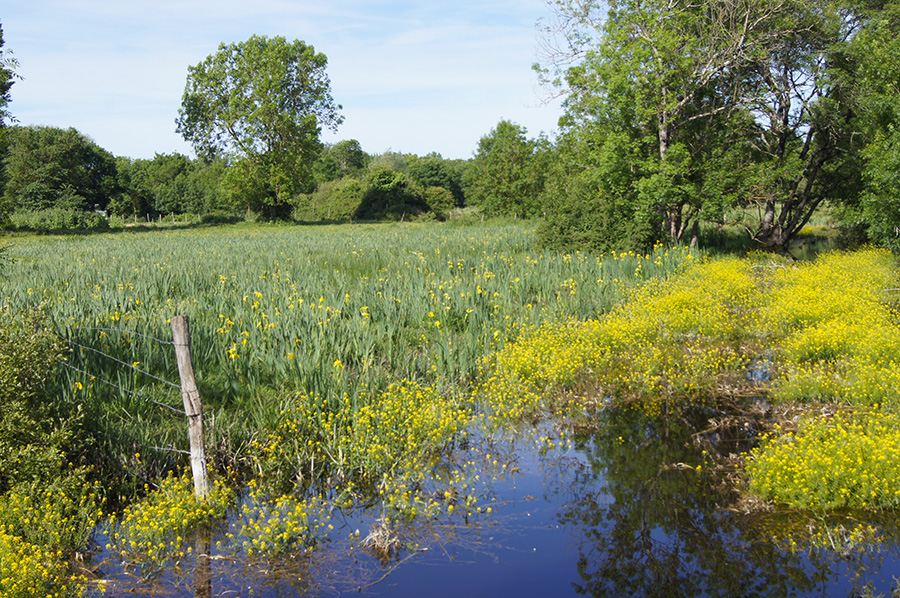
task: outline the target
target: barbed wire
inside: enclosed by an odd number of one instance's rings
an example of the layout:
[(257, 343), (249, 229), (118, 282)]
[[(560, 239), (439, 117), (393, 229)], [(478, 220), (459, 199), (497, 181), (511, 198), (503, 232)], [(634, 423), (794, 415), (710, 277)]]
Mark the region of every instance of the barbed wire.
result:
[(129, 335), (137, 336), (158, 342), (162, 344), (170, 345), (174, 346), (174, 342), (164, 340), (148, 335), (123, 329), (91, 327), (75, 327), (70, 329), (73, 330), (100, 331), (107, 332), (117, 332)]
[(69, 343), (84, 350), (92, 351), (111, 360), (134, 370), (137, 372), (182, 391), (182, 387), (169, 381), (154, 375), (138, 368), (132, 363), (128, 363), (95, 348), (83, 345), (70, 340)]
[(192, 454), (188, 451), (182, 450), (181, 449), (158, 447), (154, 446), (143, 445), (139, 445), (146, 449), (156, 450), (160, 451), (171, 452), (188, 455)]
[(170, 410), (176, 413), (176, 414), (184, 416), (185, 412), (183, 410), (179, 410), (167, 404), (155, 400), (145, 396), (137, 392), (123, 387), (115, 383), (108, 381), (82, 369), (76, 367), (62, 360), (62, 365), (70, 369), (78, 372), (98, 381), (140, 398), (151, 403)]

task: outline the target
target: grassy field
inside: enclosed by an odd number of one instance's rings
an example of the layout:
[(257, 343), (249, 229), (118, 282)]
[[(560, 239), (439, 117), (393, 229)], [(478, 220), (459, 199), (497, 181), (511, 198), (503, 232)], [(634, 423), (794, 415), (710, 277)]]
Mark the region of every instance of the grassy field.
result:
[[(143, 479), (157, 476), (181, 458), (153, 447), (185, 449), (183, 422), (158, 403), (180, 408), (179, 391), (157, 380), (179, 381), (170, 342), (170, 317), (184, 313), (190, 317), (194, 364), (207, 415), (209, 440), (218, 467), (245, 465), (250, 444), (283, 425), (285, 412), (307, 406), (321, 413), (356, 412), (394, 384), (426, 386), (437, 397), (470, 383), (482, 359), (526, 329), (548, 321), (596, 317), (618, 301), (624, 288), (650, 277), (680, 269), (689, 253), (681, 251), (601, 256), (546, 254), (535, 250), (531, 226), (512, 222), (506, 225), (388, 224), (298, 227), (253, 225), (126, 232), (69, 237), (20, 237), (15, 240), (0, 302), (14, 311), (39, 306), (73, 349), (61, 400), (85, 403), (108, 469), (116, 461), (120, 472), (139, 471)], [(143, 455), (138, 467), (133, 453)]]
[[(42, 324), (60, 334), (71, 351), (47, 400), (76, 411), (81, 452), (74, 465), (91, 467), (88, 483), (67, 503), (52, 493), (8, 492), (0, 503), (0, 549), (24, 555), (58, 532), (56, 521), (80, 521), (72, 546), (83, 542), (105, 489), (110, 505), (133, 502), (106, 525), (113, 550), (127, 559), (162, 560), (180, 552), (191, 531), (231, 512), (229, 538), (235, 550), (269, 555), (307, 549), (328, 526), (328, 514), (335, 505), (377, 505), (384, 539), (398, 520), (480, 511), (478, 477), (486, 465), (466, 459), (469, 436), (573, 404), (580, 413), (619, 404), (659, 418), (687, 408), (754, 396), (789, 404), (826, 403), (857, 414), (844, 419), (797, 420), (791, 429), (775, 428), (747, 458), (750, 490), (761, 499), (812, 509), (894, 507), (900, 462), (881, 450), (875, 469), (864, 469), (860, 457), (896, 427), (898, 373), (897, 263), (888, 252), (832, 253), (806, 264), (762, 254), (739, 258), (712, 258), (684, 249), (659, 247), (647, 255), (547, 254), (536, 249), (533, 229), (525, 223), (492, 223), (317, 226), (240, 225), (127, 231), (74, 237), (20, 236), (10, 247), (0, 306), (7, 313), (44, 313)], [(169, 320), (180, 313), (190, 317), (195, 368), (205, 409), (207, 443), (215, 476), (213, 499), (204, 505), (193, 500), (190, 479), (182, 477), (187, 441)], [(716, 476), (713, 455), (697, 454), (697, 476)], [(49, 523), (29, 531), (39, 511)], [(58, 567), (40, 579), (66, 576)]]

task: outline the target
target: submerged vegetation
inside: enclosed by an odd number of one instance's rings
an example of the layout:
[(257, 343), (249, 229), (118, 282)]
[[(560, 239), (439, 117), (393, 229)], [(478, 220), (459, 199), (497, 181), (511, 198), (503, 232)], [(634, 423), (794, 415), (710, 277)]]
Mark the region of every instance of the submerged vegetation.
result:
[[(274, 558), (311, 550), (328, 537), (336, 510), (373, 509), (378, 517), (369, 535), (356, 533), (359, 544), (390, 560), (408, 545), (401, 530), (415, 519), (488, 517), (491, 511), (488, 477), (508, 471), (492, 440), (504, 428), (548, 419), (601, 430), (597, 442), (608, 453), (638, 447), (660, 420), (754, 408), (759, 417), (742, 432), (747, 451), (723, 463), (713, 442), (700, 436), (677, 462), (653, 465), (717, 488), (723, 473), (758, 504), (781, 504), (822, 512), (840, 508), (892, 508), (898, 503), (896, 445), (898, 324), (896, 307), (897, 265), (892, 254), (879, 250), (827, 254), (812, 263), (797, 263), (764, 254), (715, 259), (687, 249), (658, 247), (648, 254), (539, 254), (528, 225), (394, 225), (308, 228), (261, 226), (78, 238), (22, 238), (9, 252), (14, 258), (2, 299), (7, 317), (28, 308), (44, 314), (40, 330), (58, 332), (68, 349), (60, 368), (47, 367), (43, 384), (54, 413), (30, 409), (66, 435), (38, 478), (67, 470), (69, 502), (40, 507), (41, 494), (23, 481), (0, 502), (3, 559), (35, 546), (58, 555), (42, 579), (65, 576), (71, 555), (87, 550), (101, 507), (113, 515), (105, 526), (109, 550), (146, 571), (194, 551), (197, 540), (217, 530), (223, 549), (255, 558)], [(195, 366), (205, 408), (214, 485), (210, 500), (195, 500), (178, 451), (185, 449), (184, 418), (172, 412), (180, 403), (174, 359), (166, 346), (170, 317), (184, 312), (191, 317)], [(825, 401), (831, 416), (786, 421), (771, 427), (782, 404), (813, 413)], [(640, 413), (643, 429), (603, 424), (596, 413)], [(40, 525), (30, 512), (58, 513), (53, 533), (35, 534)], [(71, 259), (49, 263), (44, 257), (63, 247)], [(854, 542), (874, 535), (841, 527)], [(759, 446), (752, 448), (759, 425), (770, 427)], [(45, 350), (58, 357), (62, 346), (48, 342)]]

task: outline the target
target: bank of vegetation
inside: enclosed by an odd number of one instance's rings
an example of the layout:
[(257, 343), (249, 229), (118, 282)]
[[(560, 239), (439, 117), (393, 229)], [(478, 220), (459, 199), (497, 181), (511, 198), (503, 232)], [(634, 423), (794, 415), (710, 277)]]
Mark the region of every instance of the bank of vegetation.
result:
[[(18, 596), (77, 595), (82, 587), (72, 567), (101, 530), (112, 553), (151, 569), (188, 553), (193, 532), (223, 527), (229, 550), (264, 557), (307, 550), (325, 537), (335, 506), (376, 505), (382, 550), (397, 550), (392, 530), (417, 517), (485, 514), (483, 471), (496, 460), (473, 454), (474, 439), (508, 426), (555, 417), (581, 426), (600, 409), (638, 409), (648, 417), (671, 417), (686, 409), (727, 409), (755, 413), (751, 429), (768, 429), (750, 452), (727, 459), (698, 445), (696, 475), (737, 478), (745, 507), (783, 505), (816, 511), (894, 508), (897, 496), (898, 280), (897, 121), (897, 7), (891, 3), (754, 1), (745, 3), (628, 3), (556, 2), (549, 30), (566, 41), (540, 72), (568, 96), (559, 132), (552, 140), (504, 120), (480, 140), (471, 161), (397, 153), (367, 154), (354, 139), (323, 146), (319, 129), (341, 124), (321, 55), (301, 41), (259, 37), (223, 47), (190, 70), (177, 126), (198, 156), (114, 157), (75, 129), (10, 125), (8, 106), (17, 63), (0, 54), (2, 226), (15, 233), (3, 253), (0, 342), (0, 592)], [(192, 320), (199, 389), (205, 401), (213, 488), (209, 501), (196, 501), (184, 472), (185, 437), (169, 331), (170, 319), (184, 313)], [(811, 230), (865, 249), (795, 261)], [(286, 88), (306, 99), (304, 111), (231, 111), (234, 104), (277, 105)], [(260, 63), (288, 70), (269, 74), (283, 86), (249, 85)], [(268, 133), (240, 139), (234, 131)]]

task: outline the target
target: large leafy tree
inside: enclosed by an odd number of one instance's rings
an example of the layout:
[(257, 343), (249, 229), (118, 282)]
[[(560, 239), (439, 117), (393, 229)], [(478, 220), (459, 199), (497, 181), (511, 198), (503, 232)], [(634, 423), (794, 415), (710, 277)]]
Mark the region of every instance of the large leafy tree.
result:
[(232, 157), (234, 164), (228, 171), (228, 186), (242, 206), (266, 216), (280, 216), (290, 207), (289, 198), (312, 185), (312, 167), (322, 148), (319, 138), (323, 126), (334, 130), (343, 120), (331, 95), (326, 56), (300, 40), (289, 42), (283, 37), (254, 36), (242, 43), (221, 44), (217, 52), (189, 70), (181, 107), (177, 121), (177, 129), (200, 156), (209, 157), (225, 154)]
[(54, 208), (81, 210), (105, 209), (110, 200), (118, 192), (116, 164), (113, 156), (73, 128), (65, 129), (50, 127), (13, 127), (8, 132), (8, 152), (4, 160), (7, 177), (5, 188), (5, 199), (11, 210), (33, 211)]
[(544, 144), (539, 140), (528, 140), (526, 128), (506, 120), (501, 120), (491, 132), (480, 139), (475, 156), (466, 173), (468, 203), (480, 206), (487, 214), (523, 217), (537, 216), (541, 213), (538, 198), (544, 183), (544, 170), (541, 166), (541, 160), (546, 154)]
[(553, 4), (558, 18), (553, 31), (563, 40), (544, 73), (566, 93), (566, 114), (562, 122), (564, 130), (591, 129), (599, 152), (608, 139), (627, 139), (629, 151), (620, 154), (629, 167), (612, 169), (623, 175), (604, 200), (647, 218), (660, 237), (674, 242), (696, 234), (698, 218), (719, 219), (731, 201), (759, 208), (760, 220), (751, 232), (763, 244), (784, 248), (825, 198), (847, 194), (852, 184), (853, 137), (847, 126), (846, 91), (834, 71), (841, 68), (838, 54), (855, 26), (851, 11), (842, 11), (830, 0), (803, 2), (796, 0), (610, 0), (606, 1), (558, 0)]
[(465, 198), (463, 190), (463, 171), (455, 161), (446, 160), (436, 153), (423, 157), (411, 156), (408, 161), (409, 175), (417, 183), (425, 188), (443, 188), (452, 195), (453, 201), (447, 207), (451, 208), (455, 205), (460, 206), (464, 204)]
[(857, 85), (855, 91), (860, 107), (855, 113), (858, 125), (866, 144), (861, 152), (863, 189), (858, 202), (849, 202), (844, 213), (853, 228), (864, 233), (864, 237), (889, 247), (896, 252), (900, 250), (900, 96), (897, 89), (900, 84), (900, 4), (890, 2), (871, 14), (867, 26), (854, 37), (848, 48), (848, 60), (857, 67), (851, 75)]

